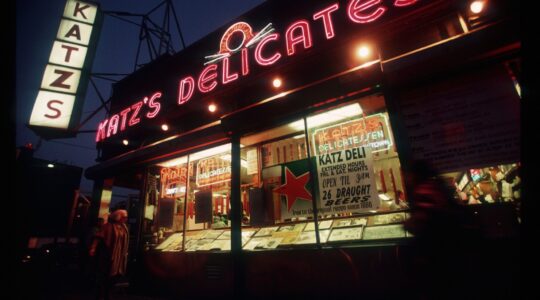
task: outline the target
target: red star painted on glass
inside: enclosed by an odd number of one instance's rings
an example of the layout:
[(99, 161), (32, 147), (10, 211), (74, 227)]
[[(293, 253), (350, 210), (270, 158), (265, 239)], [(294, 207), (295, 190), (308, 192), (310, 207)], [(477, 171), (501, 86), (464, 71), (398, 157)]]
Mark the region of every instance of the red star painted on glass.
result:
[(297, 177), (285, 166), (286, 179), (284, 184), (272, 190), (276, 193), (286, 196), (287, 200), (288, 207), (288, 211), (289, 211), (297, 199), (301, 199), (309, 201), (312, 201), (312, 196), (309, 192), (305, 187), (310, 178), (309, 171)]

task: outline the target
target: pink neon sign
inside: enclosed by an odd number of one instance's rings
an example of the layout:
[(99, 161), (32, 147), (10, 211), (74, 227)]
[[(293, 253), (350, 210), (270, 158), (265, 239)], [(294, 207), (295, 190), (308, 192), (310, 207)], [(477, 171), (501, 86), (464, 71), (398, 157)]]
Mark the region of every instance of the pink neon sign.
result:
[(151, 119), (155, 118), (159, 113), (161, 109), (161, 104), (158, 102), (162, 95), (161, 91), (156, 93), (149, 97), (145, 97), (141, 100), (133, 104), (119, 113), (113, 115), (109, 118), (102, 121), (98, 126), (96, 137), (96, 142), (102, 141), (123, 131), (126, 130), (126, 122), (129, 128), (140, 123), (142, 118)]
[[(276, 32), (271, 23), (255, 34), (252, 27), (243, 21), (234, 24), (226, 30), (220, 41), (219, 53), (204, 57), (208, 60), (205, 65), (211, 64), (211, 67), (205, 67), (198, 77), (190, 75), (179, 80), (178, 99), (178, 106), (187, 103), (197, 93), (206, 93), (216, 87), (220, 83), (224, 86), (249, 74), (250, 54), (250, 47), (256, 44), (253, 54), (253, 58), (258, 65), (265, 67), (271, 66), (281, 59), (284, 54), (279, 51), (267, 53), (266, 49), (268, 45), (275, 43), (284, 43), (287, 56), (294, 56), (302, 50), (306, 50), (313, 47), (312, 29), (316, 26), (304, 18), (291, 23), (287, 28), (283, 36)], [(336, 36), (333, 17), (338, 10), (345, 9), (350, 22), (360, 24), (367, 24), (378, 20), (388, 11), (388, 7), (384, 5), (382, 0), (350, 0), (346, 7), (340, 7), (339, 3), (334, 3), (312, 15), (313, 22), (322, 24), (327, 41)], [(396, 7), (405, 7), (416, 3), (420, 0), (394, 0), (392, 4)], [(242, 59), (239, 66), (231, 66), (230, 57), (241, 50)], [(233, 35), (242, 35), (241, 44), (231, 45)], [(218, 74), (221, 75), (221, 80), (217, 79)], [(209, 68), (213, 72), (209, 75)], [(216, 69), (221, 68), (221, 72)]]
[[(313, 30), (323, 29), (326, 40), (332, 39), (339, 33), (335, 31), (334, 19), (339, 10), (343, 10), (349, 21), (353, 24), (368, 24), (379, 20), (388, 10), (388, 4), (384, 4), (382, 0), (349, 0), (348, 5), (341, 5), (336, 2), (316, 12), (308, 19), (300, 19), (293, 22), (281, 34), (275, 31), (271, 22), (256, 33), (250, 24), (243, 22), (238, 22), (229, 27), (221, 38), (218, 52), (211, 55), (205, 56), (206, 61), (200, 73), (185, 76), (178, 81), (177, 105), (183, 105), (189, 102), (197, 93), (206, 94), (216, 89), (220, 85), (226, 85), (238, 80), (250, 74), (250, 64), (254, 60), (257, 65), (264, 67), (269, 67), (281, 60), (284, 56), (291, 57), (314, 46), (313, 38)], [(161, 96), (159, 92), (138, 102), (105, 120), (99, 124), (95, 142), (101, 141), (139, 123), (143, 118), (150, 119), (155, 117), (159, 114), (161, 106), (158, 100)], [(420, 0), (391, 0), (393, 7), (401, 8), (416, 4)], [(239, 62), (233, 63), (230, 58), (239, 52), (241, 56)], [(280, 50), (270, 50), (270, 45), (281, 45)], [(145, 115), (140, 112), (143, 108), (149, 110)]]

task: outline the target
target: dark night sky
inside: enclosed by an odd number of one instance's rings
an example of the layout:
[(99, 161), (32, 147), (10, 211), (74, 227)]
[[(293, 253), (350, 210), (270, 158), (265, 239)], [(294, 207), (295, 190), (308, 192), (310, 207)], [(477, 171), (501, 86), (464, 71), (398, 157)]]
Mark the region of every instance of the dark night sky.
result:
[[(40, 138), (25, 126), (29, 119), (31, 112), (60, 22), (66, 0), (49, 0), (45, 1), (27, 0), (17, 0), (16, 20), (16, 68), (17, 74), (16, 81), (17, 104), (16, 145), (20, 146), (30, 142), (36, 147)], [(186, 44), (190, 45), (229, 21), (263, 2), (262, 0), (174, 0), (174, 4)], [(111, 17), (105, 16), (92, 69), (93, 73), (129, 73), (133, 71), (138, 40), (139, 28)], [(72, 164), (86, 168), (95, 164), (97, 153), (95, 149), (94, 134), (87, 133), (71, 139), (43, 140), (35, 153), (35, 157)], [(159, 4), (162, 0), (99, 0), (103, 11), (122, 11), (134, 13), (145, 13)], [(100, 105), (99, 98), (89, 84), (85, 99), (82, 120)], [(97, 83), (101, 94), (106, 98), (110, 95), (110, 82), (97, 79)], [(106, 116), (103, 111), (84, 126), (83, 130), (94, 130), (98, 122)], [(88, 193), (92, 188), (92, 182), (83, 178), (81, 184), (82, 191)], [(177, 38), (174, 42), (175, 50), (179, 49), (180, 42)], [(161, 21), (162, 12), (154, 15)], [(140, 20), (132, 19), (139, 24)]]

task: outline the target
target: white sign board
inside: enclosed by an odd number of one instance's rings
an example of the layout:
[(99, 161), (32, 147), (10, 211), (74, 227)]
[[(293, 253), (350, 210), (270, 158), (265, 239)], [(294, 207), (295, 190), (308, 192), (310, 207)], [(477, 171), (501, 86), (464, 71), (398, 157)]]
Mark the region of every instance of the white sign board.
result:
[(75, 68), (81, 69), (84, 64), (88, 48), (84, 46), (76, 45), (64, 42), (55, 41), (49, 58), (49, 62), (55, 64)]
[(374, 176), (372, 155), (370, 147), (357, 147), (353, 148), (320, 155), (316, 156), (319, 196), (319, 212), (322, 214), (331, 214), (351, 212), (362, 212), (379, 209), (380, 201), (377, 194), (377, 189)]
[(75, 100), (75, 96), (67, 94), (45, 91), (40, 91), (37, 97), (31, 117), (30, 124), (38, 126), (43, 126), (57, 128), (67, 128), (70, 121), (70, 113), (74, 105)]
[(82, 95), (85, 89), (85, 85), (81, 83), (81, 79), (85, 72), (85, 63), (88, 64), (87, 57), (89, 50), (88, 46), (91, 40), (98, 11), (98, 5), (82, 1), (68, 0), (65, 7), (63, 17), (57, 35), (57, 39), (54, 43), (42, 80), (40, 89), (31, 114), (29, 125), (37, 127), (63, 129), (64, 130), (69, 128), (73, 120), (78, 120), (80, 108), (82, 103), (76, 104), (77, 97)]

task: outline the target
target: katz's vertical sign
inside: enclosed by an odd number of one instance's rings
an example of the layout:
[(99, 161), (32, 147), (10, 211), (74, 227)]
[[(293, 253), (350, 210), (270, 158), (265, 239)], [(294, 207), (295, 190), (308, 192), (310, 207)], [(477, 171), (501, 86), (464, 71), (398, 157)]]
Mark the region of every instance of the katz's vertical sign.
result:
[(87, 79), (91, 65), (101, 18), (98, 5), (92, 2), (67, 0), (56, 38), (53, 44), (48, 63), (45, 68), (39, 91), (34, 104), (29, 124), (39, 135), (49, 138), (60, 137), (65, 137), (66, 133), (78, 124), (83, 104), (83, 98), (86, 91)]

